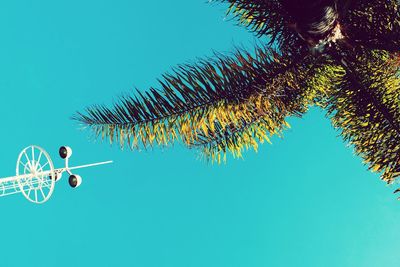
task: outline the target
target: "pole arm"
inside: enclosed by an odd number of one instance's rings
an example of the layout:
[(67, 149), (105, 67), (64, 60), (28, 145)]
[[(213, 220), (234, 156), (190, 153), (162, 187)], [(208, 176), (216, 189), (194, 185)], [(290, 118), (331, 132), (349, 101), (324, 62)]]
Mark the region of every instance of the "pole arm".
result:
[[(113, 163), (113, 161), (107, 161), (103, 162), (95, 163), (83, 165), (67, 168), (63, 168), (55, 169), (54, 172), (62, 173), (62, 172), (70, 170), (85, 168), (90, 167), (107, 164)], [(25, 174), (21, 175), (8, 177), (0, 178), (0, 184), (5, 183), (17, 181), (21, 179), (29, 178), (35, 176), (32, 174)], [(46, 172), (41, 172), (35, 174), (37, 175), (44, 175), (49, 174), (52, 172), (50, 171), (44, 171)]]
[(89, 164), (77, 166), (68, 168), (70, 170), (78, 169), (83, 168), (95, 166), (107, 164), (113, 163), (113, 161), (109, 160), (111, 161), (108, 161), (96, 163)]

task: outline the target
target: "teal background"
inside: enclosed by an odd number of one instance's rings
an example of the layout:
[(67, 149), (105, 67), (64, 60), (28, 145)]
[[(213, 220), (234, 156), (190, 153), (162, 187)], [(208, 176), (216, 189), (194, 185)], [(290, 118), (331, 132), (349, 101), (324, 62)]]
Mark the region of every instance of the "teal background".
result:
[(0, 199), (1, 221), (0, 266), (103, 266), (178, 267), (341, 266), (399, 266), (400, 206), (392, 192), (396, 187), (387, 187), (376, 174), (372, 174), (343, 142), (319, 109), (313, 109), (301, 119), (289, 119), (292, 127), (282, 140), (275, 138), (272, 145), (263, 145), (258, 153), (251, 151), (245, 154), (245, 160), (230, 160), (226, 165), (216, 166), (198, 160), (196, 152), (177, 145), (170, 149), (139, 152), (122, 151), (117, 147), (96, 141), (69, 118), (74, 112), (94, 103), (112, 103), (117, 96), (130, 91), (136, 86), (142, 90), (157, 84), (156, 79), (178, 63), (193, 62), (198, 57), (210, 56), (213, 51), (230, 52), (235, 44), (250, 47), (256, 42), (251, 33), (229, 21), (224, 21), (225, 6), (185, 0), (158, 1), (114, 0), (81, 1), (15, 0), (0, 2), (0, 111), (2, 115), (0, 168), (2, 176), (13, 175), (18, 154), (25, 146), (36, 144), (45, 148), (53, 157), (56, 166), (62, 166), (57, 156), (58, 146), (68, 144), (74, 148), (72, 164), (80, 164), (111, 159), (115, 161), (114, 165), (81, 170), (83, 185), (75, 191), (68, 187), (66, 176), (57, 184), (52, 200), (40, 206), (29, 203), (20, 195)]

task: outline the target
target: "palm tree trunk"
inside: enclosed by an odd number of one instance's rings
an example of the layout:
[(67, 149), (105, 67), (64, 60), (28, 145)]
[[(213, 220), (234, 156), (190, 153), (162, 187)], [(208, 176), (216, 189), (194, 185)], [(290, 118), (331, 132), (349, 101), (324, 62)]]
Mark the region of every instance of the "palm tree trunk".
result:
[(315, 1), (311, 0), (304, 1), (294, 0), (283, 0), (283, 6), (288, 13), (295, 21), (295, 28), (299, 35), (303, 39), (311, 46), (318, 44), (322, 40), (326, 39), (332, 32), (339, 22), (339, 13), (336, 0), (319, 0)]

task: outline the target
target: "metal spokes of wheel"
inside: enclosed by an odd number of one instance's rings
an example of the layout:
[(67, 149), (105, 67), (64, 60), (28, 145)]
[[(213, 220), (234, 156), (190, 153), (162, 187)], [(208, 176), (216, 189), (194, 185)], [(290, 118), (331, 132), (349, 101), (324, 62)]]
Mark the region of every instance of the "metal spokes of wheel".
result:
[(55, 176), (54, 167), (50, 157), (46, 151), (40, 147), (32, 145), (27, 147), (21, 151), (17, 160), (16, 173), (17, 176), (21, 175), (24, 177), (18, 180), (18, 186), (25, 197), (30, 201), (38, 204), (46, 202), (49, 199), (53, 192), (56, 179)]

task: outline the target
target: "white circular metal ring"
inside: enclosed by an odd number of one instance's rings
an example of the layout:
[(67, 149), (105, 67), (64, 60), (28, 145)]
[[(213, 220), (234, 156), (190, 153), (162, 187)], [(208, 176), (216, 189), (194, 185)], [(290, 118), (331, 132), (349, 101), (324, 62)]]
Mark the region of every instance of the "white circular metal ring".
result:
[(40, 204), (46, 202), (51, 196), (54, 190), (56, 178), (53, 164), (51, 159), (47, 152), (39, 146), (31, 145), (22, 150), (18, 157), (16, 169), (16, 176), (22, 176), (22, 178), (18, 180), (18, 185), (25, 198), (34, 203)]

